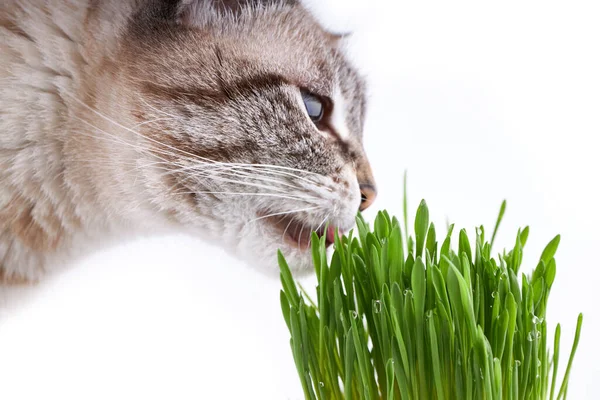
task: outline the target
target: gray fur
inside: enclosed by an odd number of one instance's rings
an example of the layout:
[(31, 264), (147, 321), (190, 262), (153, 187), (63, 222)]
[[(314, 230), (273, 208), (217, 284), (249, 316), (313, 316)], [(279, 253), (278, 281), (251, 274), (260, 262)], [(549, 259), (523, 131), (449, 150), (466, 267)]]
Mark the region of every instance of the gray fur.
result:
[[(187, 231), (215, 241), (261, 269), (275, 270), (275, 249), (282, 248), (297, 271), (309, 268), (310, 253), (284, 239), (279, 220), (293, 211), (295, 229), (315, 230), (327, 222), (347, 231), (361, 202), (358, 183), (374, 186), (362, 144), (365, 105), (364, 82), (343, 55), (338, 37), (325, 31), (303, 7), (295, 1), (273, 2), (266, 1), (52, 0), (37, 2), (6, 0), (0, 8), (0, 116), (0, 278), (9, 281), (36, 280), (47, 270), (110, 238), (144, 232)], [(307, 115), (301, 100), (301, 89), (331, 100), (329, 112), (344, 116), (316, 126)]]

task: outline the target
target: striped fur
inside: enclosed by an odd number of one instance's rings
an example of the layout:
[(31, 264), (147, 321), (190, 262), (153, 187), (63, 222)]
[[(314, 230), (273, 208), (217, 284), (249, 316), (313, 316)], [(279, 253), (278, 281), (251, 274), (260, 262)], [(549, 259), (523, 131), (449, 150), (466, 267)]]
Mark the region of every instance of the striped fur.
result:
[[(312, 231), (327, 223), (348, 230), (360, 203), (359, 182), (375, 187), (361, 142), (365, 112), (365, 83), (343, 54), (339, 38), (320, 27), (316, 20), (297, 2), (183, 0), (179, 2), (163, 0), (4, 0), (0, 6), (0, 268), (0, 280), (18, 282), (36, 280), (47, 271), (111, 239), (133, 234), (176, 230), (189, 232), (217, 242), (259, 268), (275, 270), (274, 250), (282, 247), (298, 271), (309, 267), (309, 255), (281, 232), (280, 220), (294, 216), (293, 226)], [(303, 109), (301, 89), (331, 100), (324, 123), (316, 127)]]

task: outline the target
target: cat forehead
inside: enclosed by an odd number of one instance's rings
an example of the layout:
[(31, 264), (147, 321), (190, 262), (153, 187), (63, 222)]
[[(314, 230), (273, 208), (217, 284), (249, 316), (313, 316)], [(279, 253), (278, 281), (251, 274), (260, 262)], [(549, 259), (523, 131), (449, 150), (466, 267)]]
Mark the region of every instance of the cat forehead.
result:
[(144, 8), (133, 17), (126, 35), (134, 57), (139, 55), (140, 48), (148, 56), (161, 59), (158, 65), (175, 66), (179, 70), (190, 68), (199, 63), (211, 68), (211, 59), (218, 55), (221, 69), (236, 69), (232, 73), (254, 72), (261, 69), (270, 73), (278, 73), (296, 81), (299, 86), (313, 85), (307, 89), (332, 93), (335, 80), (356, 80), (356, 74), (341, 73), (351, 68), (340, 51), (341, 37), (325, 30), (308, 10), (296, 0), (182, 0), (173, 2), (159, 1), (160, 4), (177, 4), (178, 13), (172, 16), (168, 8), (151, 11)]
[(223, 26), (223, 20), (216, 24), (222, 29), (217, 29), (216, 40), (221, 40), (221, 51), (229, 53), (229, 60), (233, 65), (235, 71), (242, 74), (267, 73), (281, 75), (290, 84), (328, 98), (351, 115), (353, 125), (361, 125), (364, 116), (365, 100), (365, 81), (345, 55), (342, 37), (326, 31), (307, 10), (298, 5), (292, 7), (276, 7), (272, 9), (262, 9), (257, 12), (249, 11), (241, 18), (230, 20)]
[(143, 75), (162, 88), (174, 94), (178, 91), (191, 93), (198, 92), (215, 94), (214, 99), (219, 99), (215, 89), (227, 86), (236, 92), (240, 89), (282, 85), (291, 85), (331, 99), (334, 104), (333, 116), (337, 126), (347, 125), (346, 129), (335, 127), (339, 132), (347, 132), (347, 136), (361, 134), (365, 110), (365, 85), (363, 79), (344, 55), (340, 38), (326, 31), (307, 10), (297, 4), (292, 6), (280, 4), (269, 7), (256, 8), (248, 7), (238, 14), (215, 12), (211, 9), (196, 10), (195, 17), (183, 24), (167, 24), (157, 27), (155, 21), (145, 22), (132, 42), (132, 52), (141, 59), (135, 63), (139, 67), (136, 75)]
[[(341, 51), (341, 38), (325, 30), (308, 11), (299, 5), (291, 6), (274, 5), (270, 8), (246, 8), (244, 12), (236, 16), (229, 14), (214, 18), (213, 22), (192, 26), (192, 35), (204, 36), (207, 32), (218, 46), (224, 61), (230, 63), (240, 72), (256, 70), (264, 70), (272, 73), (277, 72), (298, 85), (315, 91), (332, 92), (337, 79), (345, 80), (356, 77), (348, 73), (338, 74), (352, 68)], [(195, 33), (193, 28), (199, 28)]]

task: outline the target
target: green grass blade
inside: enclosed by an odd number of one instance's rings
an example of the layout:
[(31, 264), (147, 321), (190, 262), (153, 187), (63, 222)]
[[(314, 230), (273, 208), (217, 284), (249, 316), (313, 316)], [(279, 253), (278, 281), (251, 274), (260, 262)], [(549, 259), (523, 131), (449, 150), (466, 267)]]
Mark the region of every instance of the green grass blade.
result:
[(288, 301), (284, 291), (280, 289), (280, 303), (283, 315), (284, 315), (284, 319), (288, 328), (288, 330), (291, 330), (290, 311), (290, 305)]
[(351, 400), (353, 395), (352, 384), (353, 374), (355, 359), (355, 348), (352, 330), (353, 329), (349, 329), (345, 336), (346, 340), (345, 353), (345, 362), (343, 380), (344, 378), (344, 392), (346, 400)]
[(288, 265), (282, 253), (278, 249), (278, 260), (280, 268), (280, 276), (284, 291), (290, 304), (296, 309), (298, 308), (299, 299), (300, 297), (294, 280)]
[(428, 228), (429, 224), (429, 211), (427, 206), (425, 200), (422, 200), (417, 210), (417, 214), (414, 225), (416, 245), (416, 257), (422, 256)]
[(386, 396), (387, 400), (394, 400), (395, 379), (394, 378), (394, 361), (391, 357), (387, 362), (386, 365), (386, 369), (385, 367), (386, 373), (387, 387)]
[(566, 397), (566, 393), (570, 372), (572, 365), (575, 353), (579, 342), (582, 324), (583, 318), (583, 314), (580, 313), (578, 317), (576, 330), (574, 340), (566, 370), (563, 379), (557, 398), (562, 398)]
[[(429, 221), (429, 211), (424, 200), (420, 203), (414, 223), (415, 237), (408, 235), (406, 188), (403, 207), (405, 211), (404, 238), (399, 221), (384, 211), (378, 212), (372, 229), (359, 212), (356, 218), (358, 238), (335, 235), (333, 254), (328, 262), (324, 238), (311, 234), (311, 250), (318, 281), (316, 301), (312, 300), (301, 285), (296, 282), (282, 253), (278, 252), (282, 289), (279, 298), (283, 318), (291, 334), (290, 347), (306, 399), (475, 399), (541, 400), (549, 394), (551, 399), (567, 397), (570, 373), (581, 332), (583, 316), (579, 316), (569, 360), (560, 388), (556, 384), (559, 358), (560, 324), (557, 327), (552, 358), (547, 348), (545, 316), (549, 293), (556, 276), (555, 254), (560, 240), (558, 235), (546, 246), (533, 273), (518, 275), (529, 233), (528, 227), (518, 232), (513, 249), (494, 258), (483, 227), (478, 227), (472, 244), (465, 229), (459, 232), (457, 252), (452, 249), (452, 224), (438, 253), (435, 225)], [(505, 209), (504, 201), (492, 237), (493, 243)]]
[(548, 244), (543, 251), (541, 256), (540, 259), (542, 261), (547, 265), (554, 256), (560, 242), (560, 235), (556, 235)]
[(438, 351), (437, 333), (435, 328), (434, 319), (431, 317), (432, 313), (430, 312), (428, 320), (428, 327), (430, 343), (431, 357), (435, 387), (436, 398), (440, 400), (445, 400), (445, 393), (443, 388), (441, 372), (440, 360), (439, 349)]
[[(408, 239), (409, 237), (408, 224), (408, 214), (407, 193), (407, 172), (406, 170), (404, 174), (403, 185), (403, 213), (404, 231), (407, 241), (407, 246), (409, 241)], [(410, 246), (407, 247), (410, 249)]]
[(499, 212), (493, 232), (492, 237), (490, 242), (490, 246), (493, 247), (498, 230), (501, 222), (504, 216), (504, 215), (506, 208), (506, 200), (503, 200)]
[(555, 387), (558, 369), (559, 361), (559, 349), (560, 345), (561, 327), (558, 323), (555, 330), (554, 341), (554, 347), (553, 360), (552, 364), (553, 368), (551, 388), (550, 395), (549, 399), (553, 400), (554, 398)]

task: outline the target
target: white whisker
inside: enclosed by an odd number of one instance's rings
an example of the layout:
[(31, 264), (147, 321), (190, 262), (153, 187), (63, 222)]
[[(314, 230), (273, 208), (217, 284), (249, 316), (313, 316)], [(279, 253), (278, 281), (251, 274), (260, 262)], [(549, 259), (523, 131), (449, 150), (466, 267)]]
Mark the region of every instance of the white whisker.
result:
[(284, 230), (282, 236), (282, 241), (284, 241), (286, 233), (289, 227), (293, 221), (293, 220), (289, 219), (291, 220), (288, 223), (288, 224)]
[(302, 212), (309, 211), (321, 208), (317, 206), (313, 207), (304, 208), (300, 209), (291, 211), (289, 211), (274, 213), (270, 214), (256, 218), (249, 221), (246, 223), (250, 223), (263, 219), (281, 215), (284, 216), (289, 214)]
[(135, 125), (134, 125), (128, 129), (135, 129), (145, 125), (153, 123), (159, 121), (173, 120), (175, 118), (157, 118), (155, 119), (144, 121)]
[(202, 157), (196, 155), (161, 142), (155, 139), (146, 136), (115, 121), (96, 110), (91, 107), (75, 97), (74, 95), (68, 94), (70, 96), (76, 101), (89, 110), (107, 121), (112, 123), (117, 126), (138, 136), (144, 139), (152, 142), (159, 145), (183, 154), (185, 154), (194, 158), (213, 163), (217, 163), (219, 162)]
[(173, 194), (183, 195), (188, 194), (200, 194), (223, 195), (234, 195), (247, 196), (268, 197), (272, 197), (293, 200), (301, 200), (303, 199), (291, 196), (287, 196), (271, 193), (263, 193), (241, 192), (236, 192), (214, 191), (185, 191), (183, 192), (173, 192)]
[(331, 214), (327, 214), (327, 215), (324, 219), (318, 226), (314, 231), (319, 231), (319, 230), (323, 224), (325, 224), (328, 219), (329, 218)]

